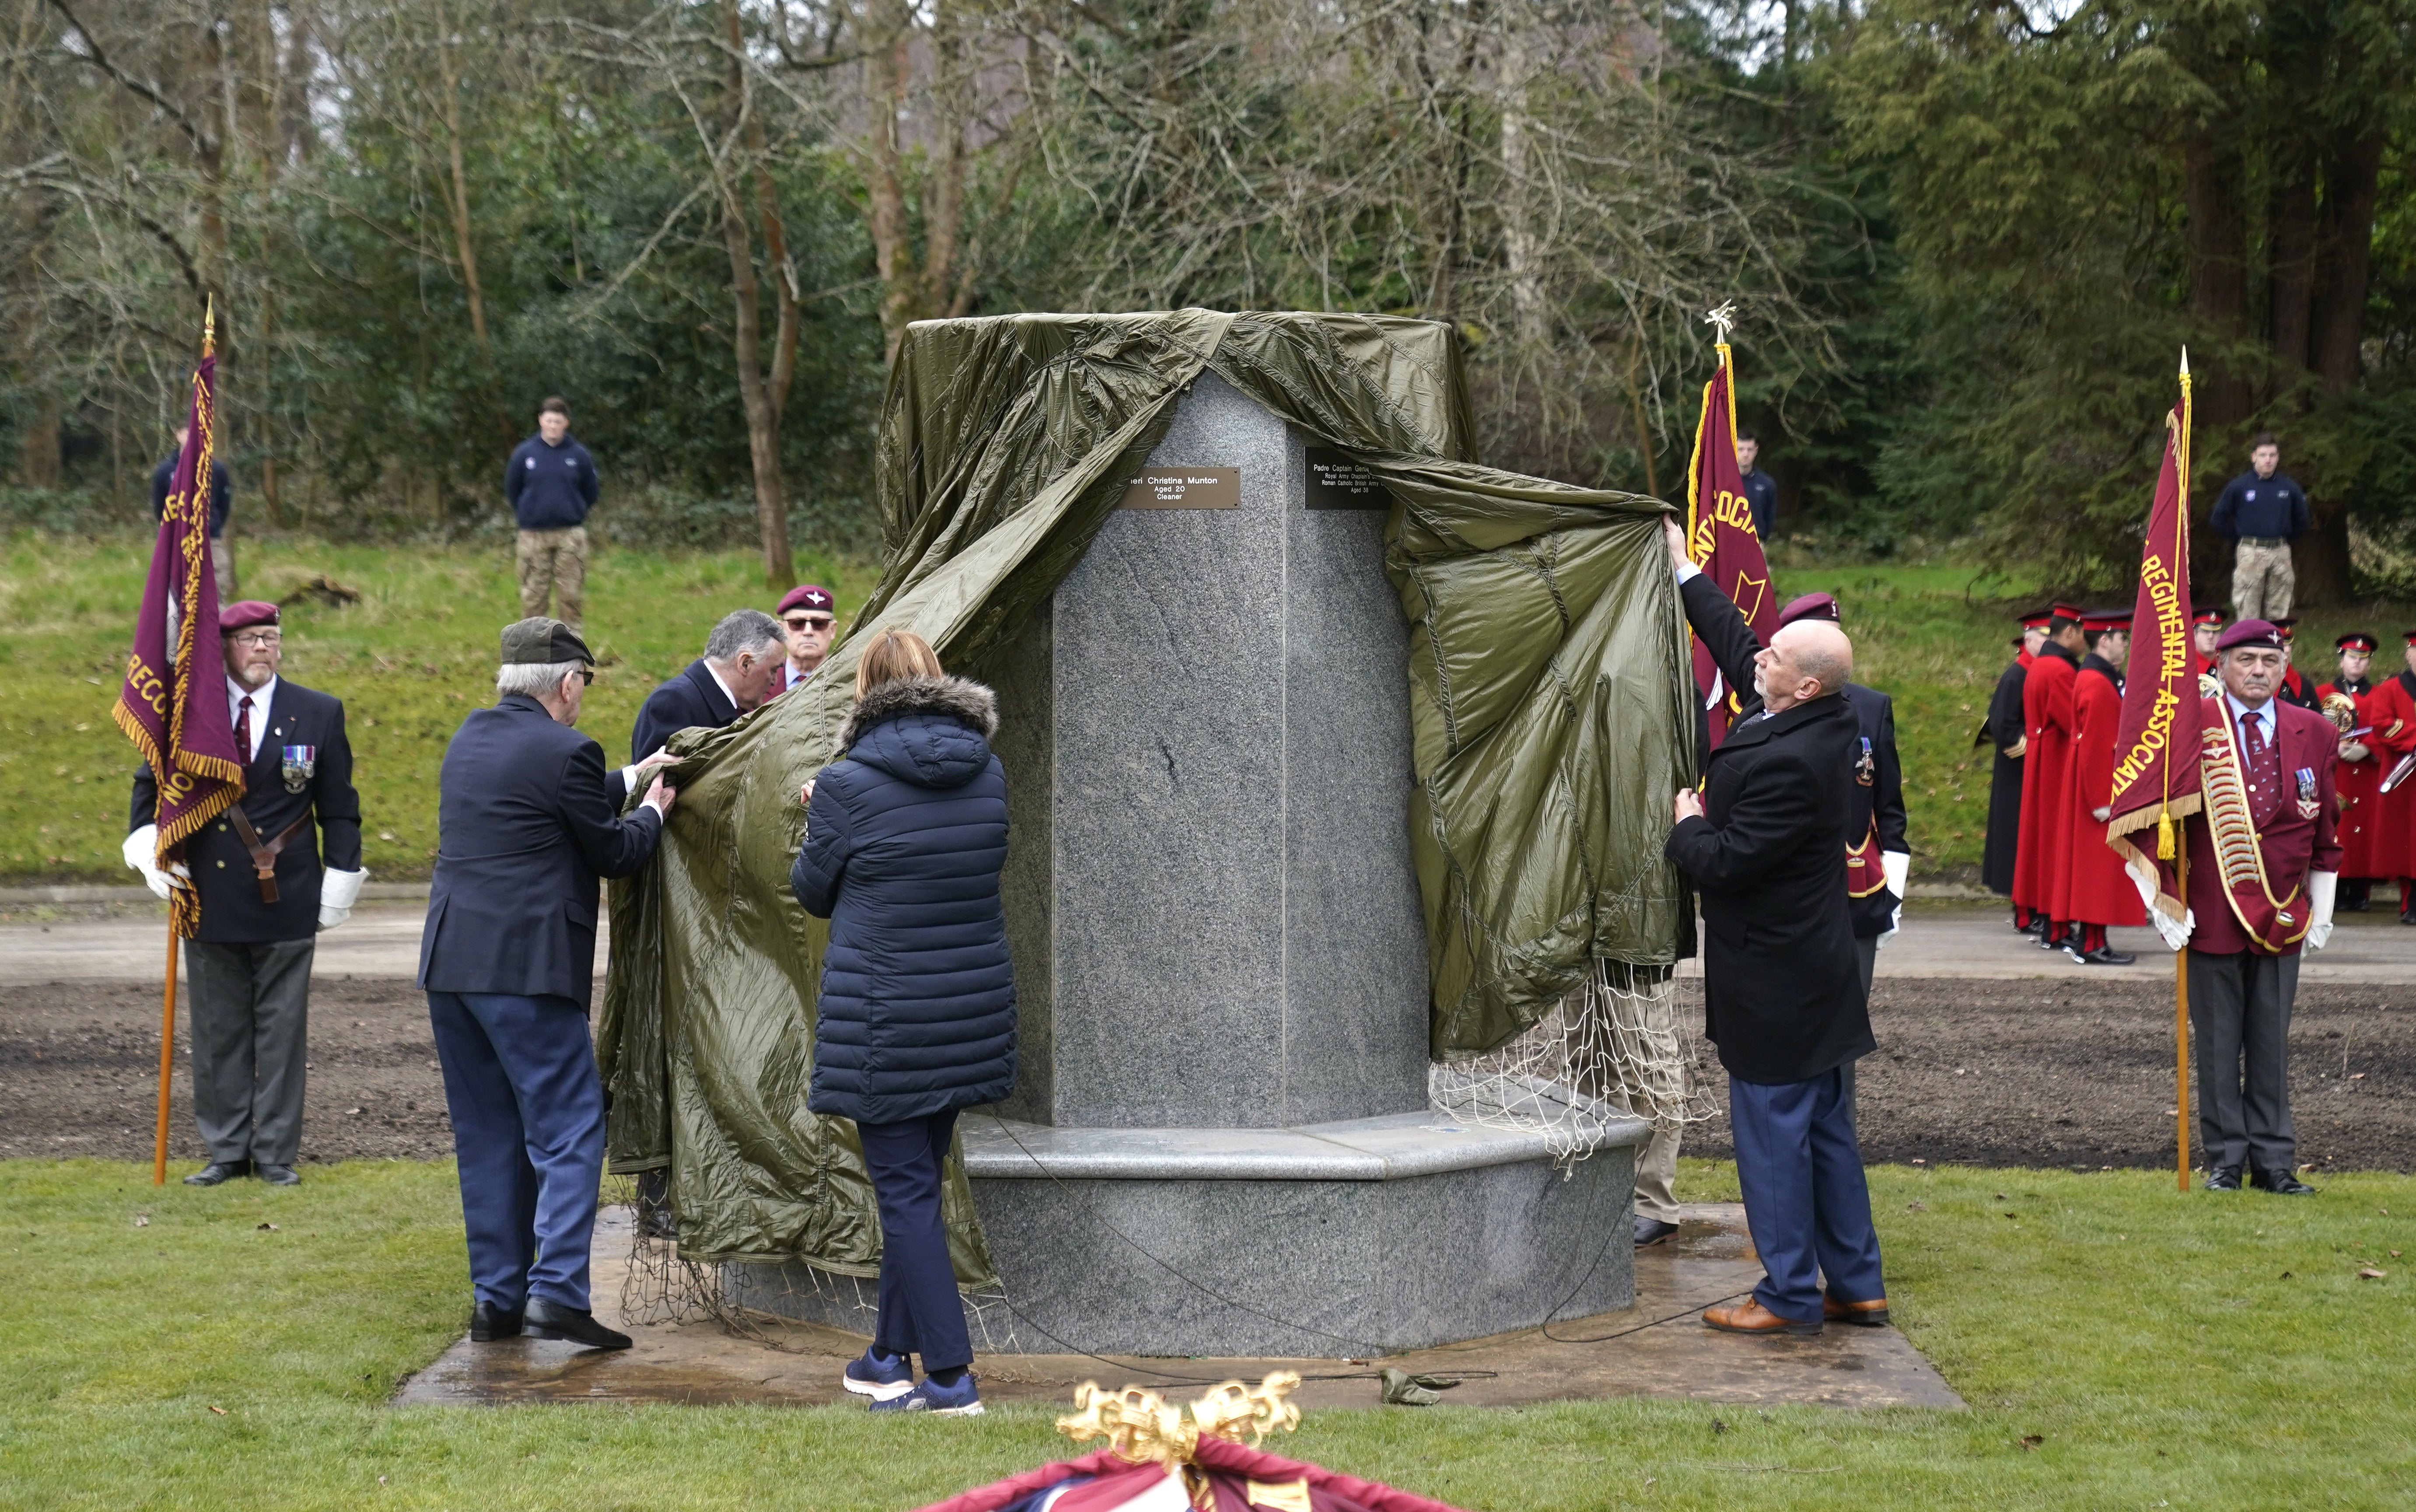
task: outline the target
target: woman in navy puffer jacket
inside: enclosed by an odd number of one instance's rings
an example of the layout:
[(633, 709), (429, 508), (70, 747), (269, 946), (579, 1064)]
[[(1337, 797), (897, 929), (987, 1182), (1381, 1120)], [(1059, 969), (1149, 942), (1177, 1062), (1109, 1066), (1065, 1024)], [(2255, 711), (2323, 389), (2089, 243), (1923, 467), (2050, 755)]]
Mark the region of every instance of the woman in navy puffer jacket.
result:
[[(1016, 996), (999, 885), (1008, 839), (1004, 774), (987, 739), (996, 729), (995, 695), (976, 683), (945, 676), (929, 644), (907, 631), (881, 631), (857, 662), (857, 703), (839, 737), (846, 754), (807, 784), (808, 833), (792, 872), (793, 891), (808, 913), (832, 920), (817, 1009), (809, 1109), (856, 1122), (884, 1234), (873, 1347), (845, 1369), (844, 1384), (883, 1409), (978, 1414), (970, 1340), (940, 1215), (941, 1168), (960, 1109), (1004, 1098), (1015, 1085)], [(914, 1384), (910, 1355), (921, 1354), (926, 1380)]]

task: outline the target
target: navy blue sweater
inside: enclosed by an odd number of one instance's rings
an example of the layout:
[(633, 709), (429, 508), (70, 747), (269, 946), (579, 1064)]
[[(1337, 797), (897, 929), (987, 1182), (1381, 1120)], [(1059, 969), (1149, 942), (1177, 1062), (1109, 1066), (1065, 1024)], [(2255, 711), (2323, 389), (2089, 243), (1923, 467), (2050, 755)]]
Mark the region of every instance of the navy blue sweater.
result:
[(505, 476), (505, 493), (515, 508), (519, 529), (562, 529), (581, 524), (598, 496), (599, 487), (593, 460), (581, 444), (566, 436), (560, 446), (549, 446), (539, 434), (528, 438), (513, 452)]
[[(225, 463), (213, 459), (212, 465), (207, 533), (213, 537), (222, 537), (231, 507), (231, 486)], [(178, 456), (173, 452), (157, 465), (152, 479), (152, 500), (156, 521), (163, 518)]]
[(792, 889), (808, 913), (832, 920), (818, 1001), (808, 1109), (869, 1124), (901, 1122), (1004, 1098), (1015, 1086), (1016, 999), (1000, 886), (1008, 830), (1004, 775), (986, 738), (995, 728), (995, 699), (987, 688), (957, 678), (916, 678), (882, 684), (859, 703), (840, 738), (848, 754), (819, 772), (809, 806), (805, 841), (792, 870)]
[(2310, 529), (2310, 508), (2303, 490), (2293, 479), (2277, 472), (2270, 478), (2259, 478), (2253, 469), (2237, 476), (2227, 486), (2214, 509), (2212, 522), (2216, 532), (2230, 539), (2248, 537), (2294, 538)]

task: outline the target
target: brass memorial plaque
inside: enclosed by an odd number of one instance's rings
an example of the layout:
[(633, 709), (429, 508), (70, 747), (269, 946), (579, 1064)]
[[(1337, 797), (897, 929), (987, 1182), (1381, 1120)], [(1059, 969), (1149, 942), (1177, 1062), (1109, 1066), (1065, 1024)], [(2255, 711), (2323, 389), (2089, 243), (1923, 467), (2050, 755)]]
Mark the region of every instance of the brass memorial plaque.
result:
[(1152, 468), (1131, 481), (1123, 498), (1121, 507), (1128, 509), (1236, 509), (1240, 503), (1240, 470), (1236, 468), (1204, 467)]
[(1388, 510), (1393, 497), (1374, 474), (1336, 448), (1312, 446), (1306, 448), (1306, 495), (1307, 509)]

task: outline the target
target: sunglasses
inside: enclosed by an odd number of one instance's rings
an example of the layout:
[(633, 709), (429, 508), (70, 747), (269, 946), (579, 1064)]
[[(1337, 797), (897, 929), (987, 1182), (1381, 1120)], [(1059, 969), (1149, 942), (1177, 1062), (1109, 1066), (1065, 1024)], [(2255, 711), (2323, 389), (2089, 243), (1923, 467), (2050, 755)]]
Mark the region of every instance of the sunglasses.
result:
[(577, 674), (581, 678), (582, 686), (592, 686), (596, 677), (594, 671), (584, 668), (580, 668)]
[(793, 630), (802, 629), (823, 630), (830, 627), (836, 622), (833, 616), (800, 615), (787, 618), (784, 622), (788, 627)]

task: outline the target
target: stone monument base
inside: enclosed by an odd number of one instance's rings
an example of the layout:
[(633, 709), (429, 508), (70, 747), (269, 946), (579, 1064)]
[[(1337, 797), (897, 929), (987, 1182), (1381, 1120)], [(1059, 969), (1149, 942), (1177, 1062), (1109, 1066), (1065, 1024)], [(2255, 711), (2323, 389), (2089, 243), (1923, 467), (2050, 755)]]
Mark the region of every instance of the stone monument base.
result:
[[(1641, 1119), (1616, 1123), (1590, 1157), (1563, 1173), (1540, 1133), (1475, 1126), (1432, 1110), (1291, 1128), (1058, 1128), (969, 1113), (960, 1126), (977, 1208), (1001, 1268), (1004, 1298), (967, 1298), (977, 1314), (976, 1349), (988, 1353), (1366, 1358), (1626, 1308), (1634, 1300), (1633, 1192), (1635, 1153), (1651, 1132)], [(729, 1266), (726, 1283), (732, 1303), (860, 1332), (869, 1329), (872, 1284), (787, 1266)]]

